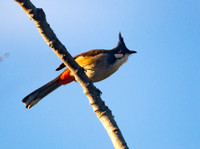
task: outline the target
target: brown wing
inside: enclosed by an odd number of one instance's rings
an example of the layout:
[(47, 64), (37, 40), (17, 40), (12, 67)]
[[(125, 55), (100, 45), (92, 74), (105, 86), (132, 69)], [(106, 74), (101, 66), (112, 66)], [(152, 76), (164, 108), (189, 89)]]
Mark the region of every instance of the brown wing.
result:
[[(86, 57), (95, 56), (102, 53), (106, 53), (110, 50), (90, 50), (90, 51), (83, 53), (73, 57), (75, 59), (80, 56)], [(60, 64), (58, 68), (55, 70), (58, 71), (64, 68), (65, 67), (66, 67), (64, 63)]]

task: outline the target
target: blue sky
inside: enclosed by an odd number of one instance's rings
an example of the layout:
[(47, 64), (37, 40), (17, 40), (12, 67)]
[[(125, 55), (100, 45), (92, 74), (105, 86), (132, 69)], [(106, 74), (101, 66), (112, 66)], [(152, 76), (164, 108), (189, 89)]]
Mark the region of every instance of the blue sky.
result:
[[(92, 49), (110, 49), (117, 45), (119, 31), (121, 31), (128, 48), (139, 52), (130, 57), (128, 61), (110, 78), (95, 84), (103, 93), (102, 98), (110, 108), (130, 148), (141, 149), (200, 149), (200, 100), (200, 61), (199, 57), (200, 53), (200, 1), (172, 0), (165, 1), (153, 0), (130, 0), (118, 1), (77, 0), (71, 1), (67, 0), (53, 1), (42, 0), (44, 1), (32, 1), (36, 6), (44, 9), (48, 21), (58, 37), (73, 56)], [(26, 95), (62, 73), (54, 71), (61, 62), (58, 58), (46, 44), (37, 30), (35, 25), (14, 1), (0, 1), (1, 14), (0, 35), (0, 56), (9, 52), (9, 56), (0, 62), (1, 73), (0, 82), (0, 147), (5, 149), (16, 148), (24, 149), (31, 148), (61, 148), (109, 149), (114, 148), (106, 132), (89, 105), (88, 100), (79, 84), (74, 82), (68, 85), (61, 87), (45, 98), (30, 110), (26, 110), (21, 101)]]

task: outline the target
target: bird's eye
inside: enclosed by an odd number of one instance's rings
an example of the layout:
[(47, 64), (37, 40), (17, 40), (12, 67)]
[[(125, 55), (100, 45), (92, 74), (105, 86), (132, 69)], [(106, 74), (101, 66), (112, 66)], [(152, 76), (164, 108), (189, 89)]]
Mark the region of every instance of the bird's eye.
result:
[(122, 54), (122, 51), (120, 50), (119, 49), (118, 54)]
[(114, 53), (115, 58), (119, 59), (123, 57), (125, 55), (123, 55), (121, 50), (119, 51), (115, 54)]

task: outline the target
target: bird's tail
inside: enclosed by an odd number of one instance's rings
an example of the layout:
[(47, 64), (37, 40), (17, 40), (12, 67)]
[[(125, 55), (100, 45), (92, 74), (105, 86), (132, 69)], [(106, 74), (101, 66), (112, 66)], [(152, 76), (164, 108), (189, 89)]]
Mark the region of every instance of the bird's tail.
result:
[(68, 69), (66, 69), (63, 73), (53, 80), (41, 87), (31, 93), (25, 97), (22, 101), (26, 106), (27, 109), (29, 109), (36, 104), (43, 98), (56, 89), (62, 85), (63, 85), (67, 84), (75, 80), (74, 75), (73, 77), (70, 73), (70, 70)]
[(58, 82), (59, 78), (58, 76), (57, 78), (56, 78), (43, 86), (34, 91), (25, 97), (22, 101), (26, 106), (27, 109), (29, 109), (42, 99), (44, 97), (56, 89), (61, 86)]

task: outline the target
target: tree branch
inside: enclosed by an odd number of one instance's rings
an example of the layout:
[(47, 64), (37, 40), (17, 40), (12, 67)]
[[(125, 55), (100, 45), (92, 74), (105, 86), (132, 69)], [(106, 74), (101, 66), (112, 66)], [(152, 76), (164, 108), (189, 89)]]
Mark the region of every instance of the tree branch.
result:
[(75, 77), (76, 81), (80, 83), (83, 88), (84, 92), (87, 96), (89, 100), (89, 102), (97, 116), (103, 125), (110, 137), (115, 148), (118, 149), (127, 149), (128, 147), (123, 137), (121, 132), (116, 123), (110, 109), (108, 108), (102, 100), (100, 96), (101, 93), (100, 90), (95, 87), (92, 82), (87, 76), (84, 72), (83, 68), (79, 66), (73, 58), (68, 52), (63, 44), (58, 39), (48, 23), (47, 24), (46, 17), (44, 12), (41, 8), (37, 8), (29, 1), (31, 0), (15, 0), (27, 14), (30, 18), (30, 19), (34, 21), (40, 33), (48, 45), (71, 71)]

